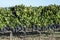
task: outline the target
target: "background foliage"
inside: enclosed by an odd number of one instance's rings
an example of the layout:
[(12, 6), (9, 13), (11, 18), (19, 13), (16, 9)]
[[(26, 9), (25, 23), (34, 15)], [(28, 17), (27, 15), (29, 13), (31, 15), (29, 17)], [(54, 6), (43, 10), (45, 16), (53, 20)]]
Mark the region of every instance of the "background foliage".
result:
[(56, 24), (60, 24), (60, 5), (57, 5), (53, 4), (55, 5), (42, 6), (37, 7), (33, 7), (31, 6), (27, 7), (24, 5), (17, 5), (13, 7), (1, 8), (0, 9), (0, 28), (4, 28), (7, 24), (8, 25), (13, 28), (18, 25), (20, 25), (26, 27), (31, 27), (32, 25), (36, 25), (42, 27), (43, 26), (47, 27), (49, 25)]

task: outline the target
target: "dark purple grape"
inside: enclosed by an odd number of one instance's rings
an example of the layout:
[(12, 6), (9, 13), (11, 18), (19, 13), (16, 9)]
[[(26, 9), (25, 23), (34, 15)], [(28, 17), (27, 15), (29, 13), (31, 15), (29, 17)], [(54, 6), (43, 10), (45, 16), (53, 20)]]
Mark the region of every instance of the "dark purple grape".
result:
[(43, 25), (41, 28), (41, 31), (44, 31), (45, 29), (45, 27)]
[(7, 30), (8, 29), (4, 28), (3, 27), (2, 32), (6, 32)]
[(20, 26), (16, 26), (15, 28), (14, 26), (13, 32), (18, 32), (22, 30), (22, 27)]

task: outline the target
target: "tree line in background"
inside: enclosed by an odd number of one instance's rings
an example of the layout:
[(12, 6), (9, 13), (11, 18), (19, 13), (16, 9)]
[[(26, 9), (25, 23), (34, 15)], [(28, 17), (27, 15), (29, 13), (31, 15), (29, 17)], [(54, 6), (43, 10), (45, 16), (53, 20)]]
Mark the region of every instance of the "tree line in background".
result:
[(30, 6), (28, 7), (24, 5), (17, 5), (13, 7), (10, 7), (0, 8), (0, 27), (1, 29), (7, 26), (11, 27), (12, 28), (16, 27), (17, 26), (28, 27), (37, 26), (42, 27), (42, 26), (46, 27), (50, 25), (56, 24), (60, 24), (60, 5), (54, 5), (56, 4), (52, 5), (44, 6), (34, 7)]

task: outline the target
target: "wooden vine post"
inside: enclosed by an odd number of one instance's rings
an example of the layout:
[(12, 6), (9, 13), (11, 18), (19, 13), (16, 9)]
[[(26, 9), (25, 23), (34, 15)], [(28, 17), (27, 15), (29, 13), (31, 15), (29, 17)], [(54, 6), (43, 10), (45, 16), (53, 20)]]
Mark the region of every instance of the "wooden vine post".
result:
[(13, 37), (12, 32), (11, 30), (10, 32), (10, 40), (12, 40)]

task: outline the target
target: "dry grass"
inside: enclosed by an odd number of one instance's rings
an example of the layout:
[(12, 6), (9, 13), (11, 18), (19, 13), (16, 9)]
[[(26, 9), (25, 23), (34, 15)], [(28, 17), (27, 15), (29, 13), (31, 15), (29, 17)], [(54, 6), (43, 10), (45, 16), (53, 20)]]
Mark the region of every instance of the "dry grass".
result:
[[(18, 36), (13, 36), (13, 39), (11, 40), (60, 40), (60, 37), (53, 37), (53, 39), (50, 35), (50, 37), (38, 36), (35, 35), (33, 36), (34, 35), (31, 35), (27, 36), (23, 37), (25, 36), (20, 36), (16, 37)], [(0, 36), (0, 40), (10, 40), (9, 37), (10, 36)]]

